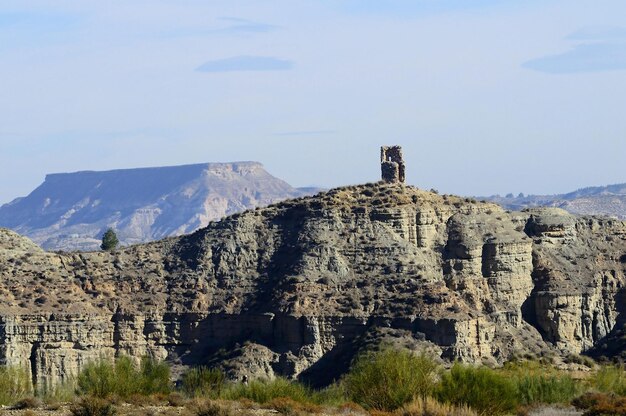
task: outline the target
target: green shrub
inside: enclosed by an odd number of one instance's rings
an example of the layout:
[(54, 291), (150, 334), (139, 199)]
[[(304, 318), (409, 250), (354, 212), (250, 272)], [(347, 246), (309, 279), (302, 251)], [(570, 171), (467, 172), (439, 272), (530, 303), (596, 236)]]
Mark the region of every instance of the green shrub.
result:
[(481, 415), (502, 415), (514, 411), (519, 403), (518, 392), (515, 382), (508, 376), (485, 367), (476, 367), (459, 364), (455, 364), (450, 371), (443, 374), (437, 393), (438, 400), (459, 406), (466, 405), (477, 411)]
[(343, 378), (343, 382), (348, 398), (367, 409), (391, 411), (396, 409), (411, 401), (416, 397), (425, 397), (431, 394), (435, 388), (439, 367), (432, 358), (423, 353), (417, 355), (408, 350), (388, 348), (377, 352), (369, 352), (359, 356), (347, 375)]
[(182, 386), (181, 387), (184, 393), (191, 397), (198, 396), (219, 397), (220, 394), (224, 386), (225, 376), (220, 370), (203, 367), (199, 367), (197, 368), (193, 368), (184, 373), (181, 381)]
[(143, 357), (140, 368), (141, 374), (140, 390), (139, 393), (144, 394), (167, 394), (171, 391), (170, 370), (169, 365), (164, 362), (159, 362), (148, 357)]
[(592, 388), (605, 393), (614, 393), (620, 395), (626, 395), (626, 373), (622, 367), (617, 365), (611, 366), (601, 366), (590, 379), (590, 384)]
[(103, 360), (87, 364), (77, 377), (77, 387), (79, 392), (83, 394), (89, 394), (96, 397), (102, 398), (113, 394), (116, 390), (116, 386), (115, 367), (110, 363)]
[(247, 399), (262, 404), (264, 404), (276, 398), (288, 398), (301, 403), (312, 401), (312, 391), (304, 385), (281, 378), (277, 378), (272, 380), (254, 380), (247, 384), (237, 384), (229, 386), (222, 391), (221, 398), (231, 400)]
[(73, 416), (112, 416), (116, 414), (114, 406), (109, 402), (103, 399), (95, 397), (88, 396), (83, 398), (78, 402), (74, 403), (70, 408), (70, 411)]
[(320, 390), (314, 390), (313, 389), (310, 402), (320, 405), (335, 406), (339, 406), (344, 404), (348, 402), (345, 391), (344, 386), (337, 383), (335, 383), (325, 388)]
[(114, 395), (127, 399), (134, 395), (147, 395), (159, 393), (167, 394), (170, 390), (170, 374), (169, 367), (164, 363), (160, 363), (148, 358), (143, 358), (138, 369), (129, 357), (120, 357), (113, 363), (104, 360), (88, 364), (78, 376), (77, 385), (79, 392), (101, 398), (105, 398)]
[[(141, 377), (132, 360), (128, 356), (124, 356), (117, 359), (113, 365), (112, 382), (113, 384), (111, 393), (115, 393), (121, 398), (128, 398), (132, 395), (140, 392)], [(98, 396), (102, 398), (107, 396)]]
[(508, 363), (501, 372), (514, 380), (517, 387), (519, 402), (524, 405), (567, 403), (580, 394), (582, 389), (580, 383), (573, 379), (569, 374), (559, 371), (548, 365), (542, 364), (536, 361), (523, 361), (525, 362)]
[(580, 388), (577, 382), (571, 376), (565, 375), (530, 375), (522, 376), (516, 379), (519, 400), (523, 405), (542, 404), (568, 403), (580, 393)]
[(57, 404), (61, 402), (71, 402), (75, 398), (77, 387), (75, 379), (71, 379), (61, 383), (43, 386), (42, 388), (38, 388), (37, 394), (48, 406)]
[(32, 393), (32, 386), (29, 373), (25, 368), (20, 367), (0, 366), (0, 405), (9, 405), (13, 404), (17, 401), (31, 395)]
[(118, 238), (116, 234), (112, 228), (108, 228), (104, 234), (103, 233), (102, 240), (101, 249), (107, 251), (113, 251), (119, 244)]

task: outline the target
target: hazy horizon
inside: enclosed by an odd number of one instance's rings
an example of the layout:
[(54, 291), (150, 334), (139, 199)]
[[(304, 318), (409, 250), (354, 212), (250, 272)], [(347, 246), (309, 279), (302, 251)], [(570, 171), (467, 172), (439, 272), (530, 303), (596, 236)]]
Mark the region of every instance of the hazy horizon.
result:
[(585, 187), (626, 182), (623, 166), (626, 96), (626, 4), (617, 0), (596, 2), (483, 0), (473, 2), (417, 0), (276, 1), (262, 4), (251, 1), (190, 1), (183, 4), (159, 0), (130, 2), (6, 1), (0, 7), (0, 49), (4, 58), (0, 104), (0, 174), (4, 179), (0, 194), (0, 205), (29, 193), (50, 173), (251, 160), (261, 162), (269, 172), (295, 186), (331, 187), (379, 180), (379, 145), (396, 144), (404, 146), (408, 184), (462, 195), (557, 194)]

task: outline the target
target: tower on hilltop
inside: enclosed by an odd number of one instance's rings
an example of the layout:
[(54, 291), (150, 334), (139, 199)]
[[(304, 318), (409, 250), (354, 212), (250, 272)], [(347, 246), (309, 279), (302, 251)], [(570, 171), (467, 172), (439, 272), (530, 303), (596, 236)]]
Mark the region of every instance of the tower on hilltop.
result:
[(403, 154), (401, 146), (381, 146), (381, 161), (382, 181), (389, 183), (405, 183), (405, 164), (403, 158)]

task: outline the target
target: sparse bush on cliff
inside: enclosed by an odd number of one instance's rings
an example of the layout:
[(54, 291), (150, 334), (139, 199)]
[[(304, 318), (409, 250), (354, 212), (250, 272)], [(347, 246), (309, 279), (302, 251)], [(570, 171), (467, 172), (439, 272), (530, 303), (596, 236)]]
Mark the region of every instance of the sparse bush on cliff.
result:
[(77, 382), (79, 392), (101, 398), (105, 398), (114, 395), (126, 399), (133, 395), (140, 394), (146, 395), (160, 393), (167, 394), (170, 390), (170, 373), (168, 364), (157, 362), (149, 358), (143, 358), (138, 369), (129, 357), (120, 357), (113, 363), (103, 360), (88, 364), (79, 375)]
[(449, 403), (459, 406), (467, 405), (482, 415), (503, 415), (513, 412), (519, 405), (518, 390), (514, 379), (507, 375), (490, 369), (486, 367), (477, 367), (460, 364), (455, 364), (450, 371), (443, 374), (437, 392), (437, 396), (440, 401)]
[(220, 394), (224, 386), (225, 376), (219, 369), (213, 369), (205, 367), (200, 367), (196, 368), (192, 368), (182, 375), (181, 388), (184, 393), (190, 396), (218, 397)]
[(366, 353), (358, 357), (356, 361), (343, 381), (348, 398), (367, 409), (391, 411), (399, 408), (417, 397), (425, 398), (431, 394), (435, 388), (439, 371), (439, 366), (433, 359), (424, 353), (417, 355), (408, 350), (388, 348), (381, 351)]
[(117, 236), (113, 229), (109, 228), (103, 235), (102, 239), (101, 248), (103, 250), (107, 251), (111, 251), (115, 249), (119, 245), (119, 241)]
[(0, 366), (0, 405), (10, 405), (32, 394), (32, 385), (30, 381), (30, 376), (25, 368), (20, 367)]

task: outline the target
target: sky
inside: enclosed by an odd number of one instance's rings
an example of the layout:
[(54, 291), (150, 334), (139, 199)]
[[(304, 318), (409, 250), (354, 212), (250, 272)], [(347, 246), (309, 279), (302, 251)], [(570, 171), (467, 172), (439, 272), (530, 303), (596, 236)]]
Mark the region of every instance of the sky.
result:
[(544, 194), (565, 192), (587, 186), (626, 182), (626, 3), (622, 0), (254, 0), (118, 0), (98, 1), (40, 0), (2, 0), (0, 10), (0, 204), (30, 193), (49, 173), (250, 160), (262, 162), (270, 172), (295, 186), (331, 187), (379, 180), (379, 146), (395, 144), (403, 145), (409, 184), (465, 196), (516, 193)]

